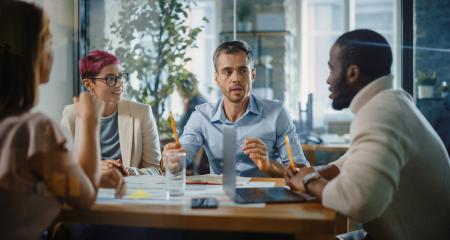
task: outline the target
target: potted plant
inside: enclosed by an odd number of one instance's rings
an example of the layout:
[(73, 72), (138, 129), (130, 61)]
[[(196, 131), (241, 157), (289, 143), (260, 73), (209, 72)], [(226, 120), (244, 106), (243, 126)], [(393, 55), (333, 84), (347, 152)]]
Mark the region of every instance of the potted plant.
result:
[(433, 91), (434, 85), (436, 81), (436, 72), (432, 72), (431, 74), (427, 74), (423, 71), (418, 70), (417, 74), (418, 94), (418, 98), (421, 99), (428, 98), (432, 98), (433, 96)]
[[(196, 46), (196, 39), (204, 26), (192, 28), (186, 24), (193, 2), (184, 0), (142, 0), (136, 1), (120, 0), (122, 7), (118, 16), (118, 20), (111, 25), (111, 32), (114, 38), (108, 40), (108, 46), (120, 59), (125, 70), (129, 72), (130, 76), (138, 79), (138, 84), (127, 84), (125, 88), (125, 94), (130, 98), (139, 102), (145, 103), (151, 106), (162, 139), (166, 138), (170, 130), (170, 124), (168, 118), (163, 117), (166, 110), (166, 101), (168, 97), (174, 90), (177, 83), (188, 79), (189, 73), (184, 69), (186, 62), (191, 60), (186, 54), (187, 50)], [(203, 23), (209, 22), (204, 16)]]

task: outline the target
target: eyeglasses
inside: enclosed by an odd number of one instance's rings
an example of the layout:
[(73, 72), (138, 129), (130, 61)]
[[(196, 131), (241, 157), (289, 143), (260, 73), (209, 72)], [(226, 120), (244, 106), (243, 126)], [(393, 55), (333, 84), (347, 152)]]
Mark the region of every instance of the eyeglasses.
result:
[(116, 86), (118, 80), (127, 81), (129, 80), (129, 74), (124, 72), (122, 72), (118, 74), (120, 75), (109, 74), (104, 77), (96, 78), (91, 77), (87, 79), (97, 80), (101, 80), (99, 81), (105, 82), (108, 87), (112, 87)]

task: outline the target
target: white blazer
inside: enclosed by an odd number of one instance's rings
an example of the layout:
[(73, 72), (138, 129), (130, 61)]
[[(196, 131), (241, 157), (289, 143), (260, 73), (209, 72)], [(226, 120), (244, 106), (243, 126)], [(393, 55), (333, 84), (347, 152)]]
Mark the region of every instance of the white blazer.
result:
[[(124, 167), (139, 168), (139, 174), (159, 174), (159, 163), (161, 159), (161, 154), (159, 136), (155, 120), (151, 109), (148, 105), (125, 100), (118, 101), (118, 121), (119, 137), (122, 160)], [(79, 135), (79, 128), (78, 119), (74, 105), (65, 106), (63, 113), (61, 124), (69, 130), (74, 139), (74, 148), (76, 152), (79, 145), (77, 135)]]

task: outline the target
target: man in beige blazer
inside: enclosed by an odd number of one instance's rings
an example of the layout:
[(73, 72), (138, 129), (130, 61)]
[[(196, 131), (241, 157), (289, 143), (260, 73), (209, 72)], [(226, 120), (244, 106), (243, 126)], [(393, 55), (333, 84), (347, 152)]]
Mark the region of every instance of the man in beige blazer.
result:
[(350, 130), (352, 143), (346, 154), (336, 161), (325, 167), (314, 168), (304, 167), (300, 169), (288, 170), (285, 175), (286, 183), (295, 190), (306, 191), (318, 197), (324, 206), (334, 209), (363, 224), (367, 239), (399, 240), (430, 239), (450, 239), (450, 232), (448, 228), (450, 221), (450, 161), (443, 143), (432, 127), (416, 107), (410, 95), (401, 89), (393, 89), (393, 78), (390, 72), (392, 61), (392, 53), (387, 41), (379, 34), (370, 30), (356, 30), (344, 34), (337, 39), (330, 52), (330, 74), (327, 82), (330, 86), (332, 105), (337, 110), (349, 107), (354, 114)]

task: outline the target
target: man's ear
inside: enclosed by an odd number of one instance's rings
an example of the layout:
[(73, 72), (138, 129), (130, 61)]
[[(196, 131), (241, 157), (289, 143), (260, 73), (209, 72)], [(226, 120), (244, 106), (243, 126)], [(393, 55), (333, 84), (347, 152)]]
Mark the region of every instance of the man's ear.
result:
[(358, 81), (359, 81), (360, 77), (360, 70), (359, 66), (352, 64), (347, 69), (346, 77), (347, 79), (347, 83), (351, 85), (352, 85)]
[(254, 81), (256, 77), (256, 68), (253, 68), (251, 71), (251, 75), (252, 81)]
[(214, 79), (217, 84), (218, 84), (218, 74), (216, 70), (214, 73)]

